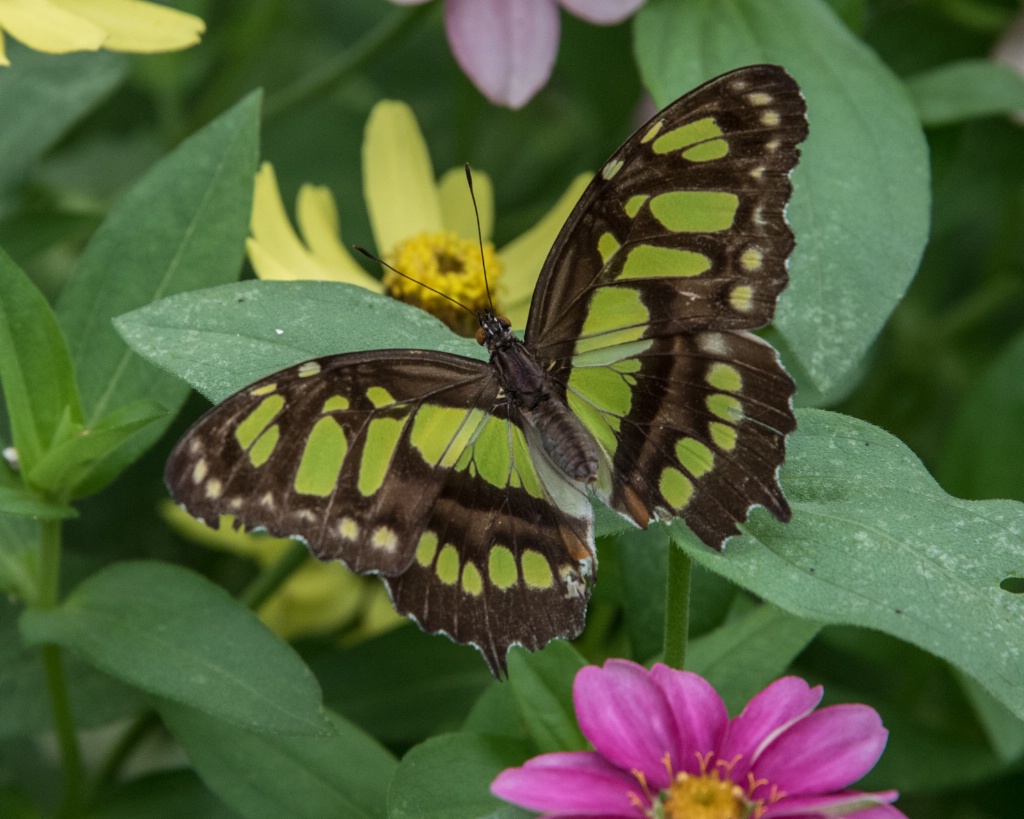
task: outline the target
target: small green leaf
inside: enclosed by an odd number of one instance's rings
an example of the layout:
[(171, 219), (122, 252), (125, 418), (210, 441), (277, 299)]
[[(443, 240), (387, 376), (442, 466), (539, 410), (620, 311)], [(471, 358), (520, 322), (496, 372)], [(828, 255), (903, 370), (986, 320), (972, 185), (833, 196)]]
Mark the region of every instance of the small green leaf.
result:
[(790, 438), (789, 453), (780, 478), (794, 512), (789, 524), (779, 523), (763, 510), (756, 510), (745, 529), (749, 536), (731, 540), (722, 554), (701, 546), (679, 521), (670, 526), (674, 537), (696, 561), (796, 616), (820, 622), (850, 624), (879, 630), (914, 644), (949, 661), (973, 677), (1018, 716), (1024, 716), (1024, 667), (1016, 659), (1024, 654), (1024, 598), (1000, 587), (1001, 581), (1024, 565), (1024, 504), (1011, 501), (963, 501), (945, 494), (904, 444), (878, 428), (846, 416), (818, 410), (798, 411), (798, 431)]
[(425, 311), (351, 285), (314, 281), (280, 282), (247, 281), (174, 296), (117, 318), (115, 325), (132, 348), (158, 366), (181, 377), (213, 401), (220, 401), (263, 375), (317, 356), (381, 348), (423, 347), (486, 359), (486, 354), (479, 345), (458, 336)]
[(0, 514), (0, 592), (22, 600), (36, 600), (38, 592), (40, 527), (36, 521), (20, 515)]
[(927, 126), (940, 126), (988, 116), (1009, 114), (1018, 111), (1024, 111), (1024, 79), (1010, 67), (988, 60), (977, 59), (953, 62), (915, 75), (906, 79), (906, 84), (923, 123)]
[(50, 611), (27, 610), (21, 617), (22, 636), (32, 644), (56, 643), (74, 651), (100, 669), (147, 692), (178, 701), (254, 731), (317, 735), (330, 732), (321, 711), (320, 691), (315, 679), (291, 648), (273, 635), (252, 612), (213, 583), (187, 569), (156, 562), (125, 562), (109, 566), (82, 582), (57, 609)]
[(525, 819), (533, 814), (503, 802), (489, 793), (490, 784), (502, 770), (520, 765), (532, 754), (529, 744), (504, 737), (500, 738), (463, 733), (436, 736), (413, 748), (403, 759), (392, 781), (387, 800), (387, 819)]
[(167, 418), (136, 437), (116, 455), (122, 465), (136, 458), (161, 435), (188, 394), (188, 388), (175, 377), (133, 355), (111, 325), (112, 317), (172, 294), (236, 279), (240, 271), (249, 220), (258, 149), (259, 94), (252, 94), (184, 142), (160, 162), (120, 200), (91, 239), (57, 305), (57, 315), (66, 336), (79, 379), (86, 425), (91, 427), (113, 410), (139, 400), (154, 400), (169, 410)]
[[(89, 493), (89, 489), (115, 477), (121, 470), (106, 460), (138, 431), (147, 427), (154, 421), (167, 416), (167, 411), (154, 401), (141, 400), (119, 408), (101, 418), (94, 426), (78, 428), (50, 449), (28, 475), (28, 481), (33, 486), (62, 497), (77, 497)], [(97, 471), (101, 466), (108, 472), (97, 477)], [(128, 464), (119, 464), (122, 468)]]
[(687, 651), (686, 668), (700, 674), (711, 682), (733, 714), (738, 713), (749, 699), (782, 674), (821, 629), (820, 623), (800, 619), (768, 605), (759, 605), (746, 614), (691, 642)]
[(619, 536), (616, 545), (620, 553), (620, 570), (624, 601), (623, 612), (633, 657), (642, 662), (654, 657), (663, 649), (664, 635), (668, 554), (669, 543), (667, 531), (662, 526), (652, 526), (642, 531), (628, 531)]
[(819, 0), (732, 0), (728, 4), (712, 0), (651, 0), (635, 15), (635, 52), (646, 84), (661, 105), (701, 82), (741, 65), (769, 62), (782, 65), (799, 82), (807, 100), (810, 135), (801, 147), (801, 161), (793, 174), (794, 194), (787, 213), (798, 243), (790, 261), (790, 284), (780, 300), (774, 324), (822, 393), (843, 382), (861, 360), (915, 274), (928, 236), (930, 201), (928, 149), (915, 111), (899, 78)]
[(157, 701), (157, 709), (208, 787), (239, 814), (250, 819), (322, 819), (327, 816), (360, 819), (383, 819), (388, 784), (397, 765), (394, 757), (369, 736), (339, 716), (325, 711), (331, 736), (288, 736), (253, 732), (222, 721), (194, 709), (166, 700)]
[(70, 506), (45, 499), (41, 497), (29, 489), (20, 486), (14, 487), (0, 486), (0, 515), (7, 514), (18, 515), (41, 519), (66, 519), (79, 516), (77, 510)]
[(577, 724), (573, 702), (573, 682), (577, 673), (587, 662), (567, 641), (555, 640), (540, 651), (531, 654), (516, 646), (508, 655), (509, 681), (522, 718), (530, 735), (541, 752), (548, 752), (586, 749), (588, 745)]
[(50, 446), (64, 418), (80, 423), (82, 418), (80, 402), (68, 350), (53, 312), (43, 296), (16, 264), (0, 249), (0, 376), (14, 440), (22, 470), (31, 470)]

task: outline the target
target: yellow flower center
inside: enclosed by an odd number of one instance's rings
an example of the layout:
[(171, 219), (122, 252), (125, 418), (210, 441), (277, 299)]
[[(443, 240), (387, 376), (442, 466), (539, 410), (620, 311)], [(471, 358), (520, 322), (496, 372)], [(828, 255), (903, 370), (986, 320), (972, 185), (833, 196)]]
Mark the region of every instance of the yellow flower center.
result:
[[(484, 243), (482, 260), (478, 242), (460, 239), (451, 231), (420, 234), (399, 243), (386, 257), (386, 261), (405, 276), (387, 270), (383, 278), (384, 291), (394, 298), (419, 307), (438, 317), (456, 332), (472, 337), (479, 325), (474, 315), (489, 306), (484, 275), (484, 263), (492, 295), (496, 292), (503, 267), (491, 242)], [(441, 293), (472, 311), (472, 315), (444, 297)]]
[(718, 770), (696, 776), (685, 773), (678, 773), (663, 796), (662, 808), (665, 819), (743, 819), (749, 815), (751, 806), (744, 797), (744, 792), (737, 784), (720, 778)]

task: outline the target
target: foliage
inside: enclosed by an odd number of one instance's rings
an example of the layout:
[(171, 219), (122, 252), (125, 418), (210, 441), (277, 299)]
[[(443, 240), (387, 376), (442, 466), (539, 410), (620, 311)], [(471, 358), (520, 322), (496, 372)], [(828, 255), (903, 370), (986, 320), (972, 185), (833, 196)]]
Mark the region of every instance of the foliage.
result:
[[(1024, 130), (1008, 114), (1024, 109), (1024, 78), (987, 57), (1019, 8), (1013, 0), (895, 3), (884, 0), (649, 0), (630, 22), (600, 29), (563, 14), (559, 57), (551, 82), (521, 111), (493, 108), (460, 72), (445, 44), (440, 3), (406, 9), (378, 0), (217, 4), (181, 2), (207, 22), (202, 45), (170, 55), (37, 54), (8, 39), (0, 91), (6, 126), (0, 137), (0, 447), (0, 588), (8, 598), (0, 607), (0, 814), (7, 816), (526, 816), (487, 792), (495, 774), (539, 752), (586, 747), (572, 713), (571, 684), (577, 668), (615, 655), (649, 663), (664, 650), (672, 559), (682, 552), (692, 561), (687, 667), (709, 678), (732, 710), (785, 672), (825, 685), (827, 702), (866, 702), (878, 710), (890, 732), (889, 749), (863, 786), (901, 790), (900, 809), (912, 817), (1016, 816), (1024, 754), (1024, 333)], [(493, 179), (497, 245), (535, 224), (578, 173), (596, 169), (637, 123), (644, 88), (662, 105), (717, 73), (756, 61), (782, 63), (804, 88), (811, 125), (788, 214), (798, 242), (770, 338), (798, 382), (798, 423), (780, 479), (795, 513), (786, 525), (759, 509), (722, 555), (706, 549), (679, 522), (638, 534), (598, 510), (600, 573), (582, 638), (510, 656), (508, 681), (492, 681), (477, 653), (406, 626), (368, 638), (354, 625), (289, 646), (251, 613), (283, 577), (181, 537), (160, 515), (162, 465), (172, 444), (208, 404), (188, 388), (216, 401), (281, 366), (328, 353), (408, 345), (481, 356), (424, 313), (345, 284), (253, 281), (243, 259), (258, 160), (272, 160), (287, 200), (308, 180), (332, 188), (350, 241), (371, 243), (358, 167), (367, 113), (380, 98), (403, 99), (414, 108), (438, 168), (471, 163)], [(55, 731), (56, 757), (36, 741)], [(104, 727), (113, 744), (85, 730)]]

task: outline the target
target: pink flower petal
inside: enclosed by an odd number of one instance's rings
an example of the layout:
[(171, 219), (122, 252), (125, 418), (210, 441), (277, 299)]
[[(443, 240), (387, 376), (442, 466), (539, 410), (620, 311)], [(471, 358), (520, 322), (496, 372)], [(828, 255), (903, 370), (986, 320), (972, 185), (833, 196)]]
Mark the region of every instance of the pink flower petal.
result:
[(691, 672), (675, 670), (659, 663), (652, 668), (651, 677), (662, 691), (675, 720), (678, 758), (674, 756), (670, 761), (674, 773), (682, 771), (693, 774), (701, 772), (699, 754), (706, 758), (709, 752), (717, 752), (722, 742), (728, 722), (728, 713), (721, 698), (709, 682), (699, 675)]
[(898, 792), (893, 790), (871, 793), (855, 791), (846, 791), (827, 796), (786, 798), (768, 805), (763, 819), (782, 819), (786, 817), (809, 816), (851, 816), (860, 819), (875, 819), (904, 817), (902, 813), (888, 804), (898, 799)]
[(865, 705), (850, 704), (832, 706), (813, 713), (791, 726), (768, 745), (753, 766), (755, 777), (769, 781), (771, 785), (792, 796), (827, 794), (845, 787), (861, 778), (874, 766), (884, 749), (888, 734), (875, 710)]
[(647, 0), (558, 0), (566, 10), (574, 15), (591, 23), (601, 25), (612, 25), (620, 22), (631, 16)]
[(735, 763), (731, 773), (735, 781), (743, 780), (766, 745), (775, 737), (795, 722), (811, 713), (821, 700), (822, 687), (810, 688), (804, 680), (796, 677), (786, 677), (775, 681), (752, 698), (739, 716), (730, 722), (725, 740), (721, 747), (720, 758), (728, 763)]
[(643, 666), (624, 660), (608, 660), (602, 668), (587, 666), (579, 671), (574, 682), (574, 702), (580, 729), (600, 754), (625, 771), (640, 771), (653, 792), (668, 786), (669, 774), (664, 762), (667, 753), (673, 761), (681, 756), (674, 716), (661, 690)]
[(491, 792), (500, 798), (533, 810), (553, 812), (557, 815), (620, 817), (632, 819), (645, 816), (644, 811), (630, 798), (631, 793), (642, 799), (644, 793), (635, 778), (612, 765), (595, 752), (563, 752), (542, 755), (527, 761), (522, 767), (504, 770), (491, 784)]
[(545, 85), (554, 67), (560, 34), (560, 20), (554, 0), (446, 0), (445, 7), (446, 30), (452, 51), (459, 65), (480, 91), (492, 102), (512, 108), (520, 108)]

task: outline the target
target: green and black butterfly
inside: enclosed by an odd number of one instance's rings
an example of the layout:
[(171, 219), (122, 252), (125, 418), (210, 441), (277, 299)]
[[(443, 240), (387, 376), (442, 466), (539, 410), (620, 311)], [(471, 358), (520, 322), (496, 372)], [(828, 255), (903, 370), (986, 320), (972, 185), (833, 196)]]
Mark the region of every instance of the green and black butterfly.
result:
[(381, 574), (397, 609), (415, 619), (424, 630), (477, 646), (497, 675), (512, 643), (534, 650), (555, 638), (579, 635), (595, 572), (591, 494), (639, 526), (678, 515), (705, 544), (719, 550), (756, 504), (785, 521), (792, 515), (777, 480), (787, 436), (796, 426), (790, 402), (795, 388), (772, 347), (747, 331), (768, 324), (787, 278), (786, 263), (795, 241), (783, 215), (791, 192), (790, 176), (808, 129), (803, 98), (795, 81), (779, 66), (757, 64), (722, 75), (682, 97), (649, 120), (610, 158), (586, 190), (562, 229), (540, 274), (522, 342), (506, 320), (484, 309), (477, 338), (490, 351), (489, 363), (426, 350), (383, 350), (325, 357), (282, 370), (243, 389), (202, 416), (171, 453), (164, 476), (173, 496), (192, 515), (213, 526), (226, 514), (244, 526), (302, 539), (319, 559), (341, 560), (356, 572)]

